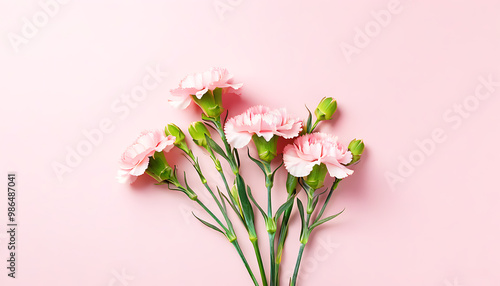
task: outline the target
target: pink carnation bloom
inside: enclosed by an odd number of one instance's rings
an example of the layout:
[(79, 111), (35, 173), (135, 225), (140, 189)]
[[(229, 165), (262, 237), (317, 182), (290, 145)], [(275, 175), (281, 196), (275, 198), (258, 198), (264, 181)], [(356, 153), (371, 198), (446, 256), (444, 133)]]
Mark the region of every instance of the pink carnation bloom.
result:
[(268, 107), (260, 105), (249, 108), (247, 111), (228, 120), (225, 126), (225, 133), (228, 141), (234, 148), (242, 148), (248, 144), (254, 134), (264, 138), (267, 142), (275, 135), (288, 139), (297, 137), (302, 128), (302, 121), (298, 118), (293, 118), (288, 115), (286, 109), (282, 108), (272, 110)]
[(352, 155), (350, 151), (336, 140), (338, 137), (323, 133), (314, 133), (301, 136), (294, 140), (293, 144), (289, 144), (284, 148), (283, 155), (284, 164), (289, 173), (296, 177), (303, 177), (309, 175), (315, 165), (325, 164), (331, 177), (343, 179), (354, 172), (343, 165), (350, 163), (352, 159)]
[(191, 95), (196, 96), (199, 100), (209, 90), (213, 90), (217, 88), (223, 89), (223, 94), (233, 92), (242, 87), (243, 83), (237, 84), (233, 84), (229, 83), (233, 76), (225, 68), (211, 68), (210, 70), (202, 73), (197, 73), (189, 75), (181, 81), (178, 88), (171, 90), (171, 94), (172, 96), (169, 102), (174, 108), (185, 109), (192, 101)]
[(155, 152), (168, 151), (174, 147), (175, 137), (170, 135), (167, 138), (164, 133), (158, 130), (154, 130), (150, 131), (144, 131), (130, 147), (128, 147), (121, 157), (120, 162), (120, 169), (118, 172), (117, 178), (120, 183), (133, 183), (136, 179), (136, 178), (144, 173), (148, 167), (149, 161), (149, 157), (152, 156)]

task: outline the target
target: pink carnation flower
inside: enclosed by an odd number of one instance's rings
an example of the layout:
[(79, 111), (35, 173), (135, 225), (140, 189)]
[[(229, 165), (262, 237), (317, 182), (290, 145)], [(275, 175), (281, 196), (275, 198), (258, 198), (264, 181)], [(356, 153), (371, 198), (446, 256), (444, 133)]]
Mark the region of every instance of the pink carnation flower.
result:
[(283, 155), (284, 164), (289, 173), (296, 177), (303, 177), (309, 175), (315, 165), (325, 164), (331, 177), (343, 179), (354, 172), (343, 165), (350, 163), (352, 159), (352, 155), (350, 151), (336, 140), (338, 137), (323, 133), (314, 133), (301, 136), (294, 140), (293, 144), (289, 144), (284, 148)]
[(175, 137), (170, 135), (167, 138), (164, 133), (158, 130), (154, 130), (150, 131), (144, 131), (130, 147), (128, 147), (121, 157), (120, 162), (120, 169), (118, 172), (117, 178), (120, 183), (133, 183), (136, 179), (136, 178), (144, 173), (148, 167), (149, 161), (149, 157), (152, 156), (155, 152), (168, 151), (174, 147)]
[(229, 83), (233, 76), (224, 68), (211, 68), (210, 70), (202, 73), (197, 73), (189, 75), (181, 81), (178, 88), (171, 90), (172, 98), (168, 101), (174, 108), (185, 109), (192, 101), (191, 95), (195, 96), (199, 99), (209, 90), (213, 90), (217, 88), (223, 89), (223, 94), (233, 92), (242, 87), (243, 83), (237, 84), (233, 84)]
[(247, 111), (228, 120), (225, 126), (225, 133), (228, 141), (234, 148), (242, 148), (248, 144), (254, 134), (264, 138), (267, 142), (275, 135), (289, 139), (298, 136), (298, 135), (302, 128), (302, 121), (298, 118), (293, 118), (289, 116), (284, 108), (271, 110), (271, 108), (260, 105), (249, 108)]

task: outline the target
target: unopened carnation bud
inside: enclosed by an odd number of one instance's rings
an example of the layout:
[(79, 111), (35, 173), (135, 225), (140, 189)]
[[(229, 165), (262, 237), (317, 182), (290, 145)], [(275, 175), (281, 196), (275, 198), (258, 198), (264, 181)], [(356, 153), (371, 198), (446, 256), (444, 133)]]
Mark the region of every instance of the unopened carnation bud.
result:
[(363, 140), (361, 140), (353, 139), (348, 146), (349, 151), (354, 155), (360, 155), (363, 153), (364, 149), (364, 144)]
[(353, 157), (350, 163), (348, 164), (351, 165), (357, 163), (360, 159), (362, 152), (363, 154), (364, 148), (364, 144), (363, 140), (359, 140), (355, 139), (351, 141), (348, 147), (349, 151), (352, 153)]
[(337, 104), (336, 100), (331, 97), (326, 97), (321, 100), (321, 101), (315, 111), (315, 114), (318, 121), (329, 120), (331, 119), (337, 108)]
[(189, 152), (189, 149), (185, 141), (185, 135), (179, 127), (174, 124), (170, 124), (165, 127), (165, 134), (166, 136), (171, 135), (175, 137), (176, 138), (174, 144), (177, 147), (183, 151), (187, 153)]
[(211, 137), (209, 130), (207, 128), (204, 123), (198, 121), (190, 124), (188, 130), (194, 142), (199, 146), (206, 148), (208, 144), (206, 137), (206, 136)]

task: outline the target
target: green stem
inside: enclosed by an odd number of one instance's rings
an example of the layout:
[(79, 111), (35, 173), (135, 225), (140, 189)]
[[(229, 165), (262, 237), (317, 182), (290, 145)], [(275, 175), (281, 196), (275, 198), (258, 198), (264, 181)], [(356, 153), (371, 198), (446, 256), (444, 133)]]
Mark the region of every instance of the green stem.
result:
[(259, 286), (258, 282), (253, 273), (242, 251), (237, 241), (238, 240), (236, 240), (232, 242), (232, 243), (236, 249), (246, 268), (253, 282), (256, 286)]
[(276, 286), (276, 282), (275, 261), (275, 233), (271, 234), (270, 232), (269, 236), (270, 252), (270, 264), (271, 268), (270, 277), (270, 282), (271, 286)]
[(310, 131), (311, 134), (317, 126), (320, 121), (318, 120), (316, 120), (312, 127)]
[(299, 269), (305, 246), (307, 244), (301, 244), (298, 255), (294, 271), (292, 279), (290, 286), (296, 286), (296, 283)]
[[(276, 285), (279, 285), (279, 273), (284, 247), (288, 232), (289, 220), (293, 207), (293, 203), (284, 213), (278, 237), (278, 245), (276, 258), (275, 265), (275, 281)], [(293, 196), (289, 194), (287, 200), (288, 200)]]
[(264, 286), (268, 286), (268, 284), (265, 271), (263, 264), (261, 253), (258, 244), (258, 240), (254, 240), (256, 241), (252, 241), (252, 246), (253, 244), (255, 254), (257, 258), (260, 272), (263, 285)]

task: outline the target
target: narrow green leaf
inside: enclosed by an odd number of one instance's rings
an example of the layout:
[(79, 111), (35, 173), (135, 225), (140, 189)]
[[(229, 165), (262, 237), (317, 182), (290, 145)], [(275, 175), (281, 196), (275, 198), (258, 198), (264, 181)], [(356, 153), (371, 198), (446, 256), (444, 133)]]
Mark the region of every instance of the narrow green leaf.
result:
[(322, 207), (315, 220), (315, 222), (319, 221), (325, 210), (331, 198), (334, 191), (338, 185), (341, 180), (342, 179), (335, 179), (335, 180), (331, 187), (328, 195)]
[(259, 166), (259, 168), (263, 171), (266, 176), (267, 174), (266, 169), (264, 165), (261, 161), (254, 158), (250, 155), (249, 148), (247, 148), (248, 157), (255, 163)]
[(228, 161), (230, 161), (228, 157), (221, 147), (211, 138), (207, 135), (205, 135), (207, 142), (208, 142), (208, 146), (215, 152), (221, 156)]
[(192, 212), (193, 216), (206, 226), (210, 228), (223, 234), (225, 233), (220, 229), (214, 225), (198, 217), (193, 213), (195, 212)]
[(338, 216), (342, 213), (343, 213), (345, 209), (342, 210), (342, 211), (334, 215), (328, 217), (324, 219), (320, 220), (316, 222), (311, 225), (310, 230), (311, 231), (318, 226), (329, 221)]
[(265, 221), (266, 219), (267, 221), (268, 217), (267, 214), (265, 212), (257, 202), (254, 198), (252, 194), (251, 190), (249, 186), (247, 186), (247, 188), (248, 194), (253, 203), (255, 204), (261, 213)]
[(285, 203), (280, 206), (276, 212), (275, 217), (275, 219), (279, 218), (282, 213), (286, 210), (292, 205), (294, 201), (294, 197), (290, 197)]
[(247, 194), (244, 181), (241, 175), (237, 174), (235, 180), (236, 178), (236, 186), (240, 200), (244, 219), (246, 224), (248, 228), (249, 235), (253, 237), (257, 236), (254, 223), (254, 217), (253, 208)]
[(306, 123), (306, 132), (308, 135), (311, 131), (312, 127), (312, 114), (308, 107), (306, 106), (305, 106), (307, 110), (309, 115), (308, 116)]
[(313, 211), (314, 210), (319, 200), (319, 196), (315, 196), (313, 200), (312, 207)]
[(233, 149), (233, 154), (236, 159), (237, 164), (238, 168), (239, 168), (241, 164), (240, 163), (240, 159), (239, 154), (236, 148)]
[(221, 192), (219, 190), (219, 195), (221, 196), (221, 200), (223, 200), (225, 199), (230, 206), (237, 215), (238, 217), (242, 222), (246, 229), (246, 225), (244, 219), (239, 211), (236, 207), (230, 200), (228, 197)]
[(276, 173), (278, 170), (279, 169), (284, 165), (284, 161), (282, 161), (280, 165), (274, 170), (271, 176), (271, 180), (274, 181), (274, 177)]
[(301, 229), (301, 237), (307, 227), (306, 225), (306, 221), (304, 215), (304, 208), (302, 203), (300, 199), (298, 197), (297, 200), (297, 204), (302, 224)]

